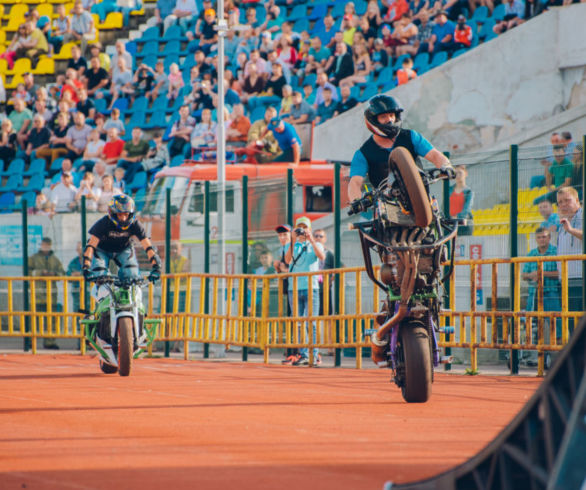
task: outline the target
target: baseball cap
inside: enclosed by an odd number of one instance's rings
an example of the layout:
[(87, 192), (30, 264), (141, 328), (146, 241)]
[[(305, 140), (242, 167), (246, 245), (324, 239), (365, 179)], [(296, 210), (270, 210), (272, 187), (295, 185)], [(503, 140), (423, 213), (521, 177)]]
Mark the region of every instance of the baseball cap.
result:
[(464, 15), (460, 14), (457, 19), (458, 21), (462, 20), (460, 21), (466, 21), (466, 17)]
[(291, 226), (287, 224), (281, 224), (275, 228), (275, 230), (277, 233), (290, 232), (291, 230)]
[(441, 10), (436, 13), (435, 17), (437, 17), (441, 15), (445, 15), (446, 16), (448, 15), (447, 11), (443, 10)]
[(50, 18), (47, 16), (42, 16), (38, 19), (37, 23), (37, 27), (41, 29), (49, 23), (50, 23)]
[(204, 15), (206, 16), (210, 15), (211, 16), (215, 16), (215, 10), (212, 8), (210, 8), (205, 10)]
[(271, 120), (268, 125), (268, 129), (271, 130), (275, 129), (276, 128), (280, 125), (281, 121), (281, 119), (277, 117), (276, 117), (272, 119)]
[(296, 220), (295, 225), (296, 227), (303, 224), (304, 225), (308, 228), (311, 228), (311, 222), (309, 218), (304, 216), (300, 217)]

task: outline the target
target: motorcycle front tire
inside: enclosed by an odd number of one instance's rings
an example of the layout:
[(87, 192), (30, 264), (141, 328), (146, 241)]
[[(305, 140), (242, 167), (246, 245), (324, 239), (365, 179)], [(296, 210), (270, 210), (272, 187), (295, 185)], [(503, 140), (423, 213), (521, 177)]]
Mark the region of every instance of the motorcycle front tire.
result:
[(132, 318), (126, 317), (122, 317), (117, 320), (118, 342), (118, 363), (119, 367), (118, 371), (120, 376), (129, 376), (132, 367), (133, 351), (133, 322)]
[(389, 165), (395, 166), (400, 174), (406, 191), (410, 201), (416, 225), (420, 227), (427, 227), (431, 224), (433, 216), (429, 197), (422, 180), (417, 166), (410, 152), (405, 147), (397, 147), (389, 154)]
[(427, 402), (431, 395), (432, 385), (432, 374), (433, 370), (429, 335), (427, 330), (420, 322), (411, 322), (401, 327), (400, 337), (401, 345), (403, 352), (405, 375), (404, 383), (402, 387), (402, 395), (405, 401), (409, 403), (422, 403)]

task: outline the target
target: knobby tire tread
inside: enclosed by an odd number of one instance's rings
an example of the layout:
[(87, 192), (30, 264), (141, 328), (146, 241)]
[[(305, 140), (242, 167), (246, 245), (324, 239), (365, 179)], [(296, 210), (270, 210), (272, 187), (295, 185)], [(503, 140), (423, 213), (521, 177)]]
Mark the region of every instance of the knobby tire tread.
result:
[(130, 373), (132, 365), (133, 353), (133, 322), (131, 318), (127, 317), (118, 318), (118, 323), (117, 327), (119, 340), (118, 345), (118, 352), (119, 376), (128, 376)]
[(431, 395), (432, 379), (432, 361), (429, 335), (425, 327), (419, 323), (407, 323), (401, 329), (400, 335), (404, 358), (405, 370), (405, 381), (402, 390), (402, 395), (406, 402), (411, 403), (422, 403), (427, 402)]

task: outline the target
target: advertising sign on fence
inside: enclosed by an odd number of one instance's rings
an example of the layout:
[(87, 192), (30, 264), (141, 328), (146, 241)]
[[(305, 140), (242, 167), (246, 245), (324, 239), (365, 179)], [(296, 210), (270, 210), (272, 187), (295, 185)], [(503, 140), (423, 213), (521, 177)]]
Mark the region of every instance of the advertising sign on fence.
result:
[[(23, 253), (22, 248), (22, 227), (18, 225), (4, 225), (0, 227), (0, 265), (21, 266)], [(29, 225), (28, 230), (29, 250), (27, 256), (37, 252), (39, 249), (43, 233), (42, 225)]]

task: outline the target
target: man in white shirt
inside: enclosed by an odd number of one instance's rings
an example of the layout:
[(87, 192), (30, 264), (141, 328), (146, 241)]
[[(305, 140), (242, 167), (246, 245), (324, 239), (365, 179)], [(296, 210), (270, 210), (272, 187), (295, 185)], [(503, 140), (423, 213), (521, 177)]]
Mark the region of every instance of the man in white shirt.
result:
[(164, 29), (165, 31), (179, 19), (179, 24), (184, 32), (186, 31), (190, 20), (198, 15), (198, 9), (195, 0), (177, 0), (175, 7), (172, 12), (172, 14), (167, 16), (164, 20)]
[(56, 212), (70, 212), (76, 207), (75, 198), (77, 191), (76, 187), (73, 184), (73, 179), (70, 172), (62, 172), (61, 176), (61, 180), (51, 191), (50, 199), (54, 206)]

